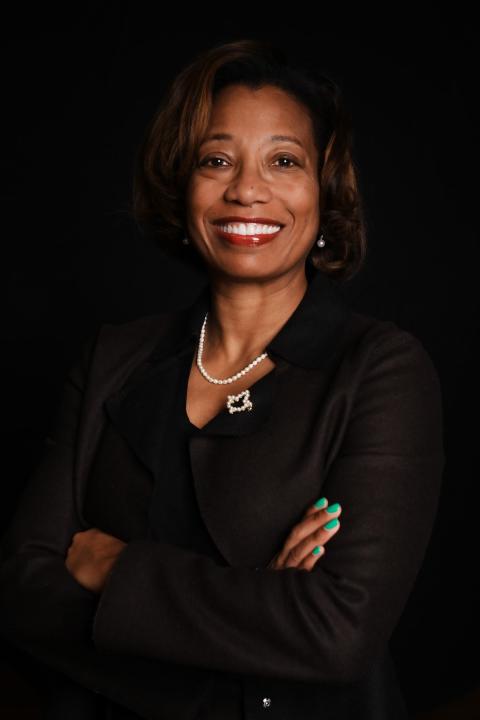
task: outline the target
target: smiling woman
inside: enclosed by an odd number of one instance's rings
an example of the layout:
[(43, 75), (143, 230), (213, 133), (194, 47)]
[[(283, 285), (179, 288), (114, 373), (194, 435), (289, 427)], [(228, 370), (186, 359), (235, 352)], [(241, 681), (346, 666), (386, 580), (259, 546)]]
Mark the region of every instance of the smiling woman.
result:
[(360, 270), (367, 245), (352, 150), (350, 124), (337, 85), (323, 75), (289, 63), (284, 53), (261, 41), (241, 40), (205, 50), (177, 76), (152, 122), (138, 153), (132, 210), (140, 226), (166, 251), (204, 268), (210, 281), (189, 308), (145, 316), (120, 325), (105, 323), (87, 341), (67, 377), (54, 425), (45, 440), (45, 451), (4, 538), (0, 558), (0, 631), (17, 645), (73, 682), (53, 697), (50, 718), (115, 719), (256, 720), (268, 713), (284, 720), (405, 720), (408, 716), (388, 646), (423, 560), (435, 517), (444, 462), (441, 394), (436, 371), (420, 340), (392, 323), (350, 310), (336, 286)]
[[(311, 246), (311, 239), (318, 233), (319, 211), (318, 151), (315, 146), (312, 124), (304, 107), (283, 90), (270, 86), (252, 89), (238, 83), (223, 89), (217, 96), (212, 109), (208, 132), (209, 137), (200, 144), (200, 161), (191, 174), (186, 193), (187, 231), (205, 261), (212, 269), (244, 279), (265, 278), (269, 271), (277, 274), (291, 266), (303, 265)], [(295, 130), (301, 139), (292, 141), (287, 134), (271, 134), (272, 130)], [(261, 252), (232, 253), (232, 247), (262, 248)], [(272, 215), (261, 217), (250, 209), (255, 203), (259, 209), (267, 208)], [(227, 208), (239, 208), (238, 215), (223, 215)], [(212, 159), (222, 161), (221, 165), (205, 165)], [(229, 128), (229, 133), (215, 132), (215, 128)], [(217, 238), (227, 242), (216, 242)]]
[[(241, 223), (246, 221), (281, 225), (282, 240), (290, 229), (296, 228), (289, 242), (321, 235), (323, 251), (314, 243), (308, 250), (313, 265), (327, 274), (346, 280), (359, 271), (366, 254), (365, 221), (352, 152), (351, 118), (337, 83), (313, 66), (308, 69), (288, 61), (285, 52), (267, 42), (243, 40), (210, 49), (183, 69), (176, 78), (148, 127), (137, 156), (134, 190), (133, 214), (143, 231), (153, 236), (164, 251), (196, 264), (208, 250), (188, 221), (188, 195), (203, 181), (210, 194), (211, 206), (204, 209), (203, 221), (205, 229), (220, 222), (221, 202), (215, 205), (213, 195), (229, 188), (230, 194), (238, 192), (246, 204), (261, 189), (260, 207), (269, 202), (265, 195), (273, 182), (283, 196), (276, 201), (276, 214), (263, 220), (264, 212), (227, 213)], [(220, 235), (235, 245), (262, 245), (266, 232), (259, 241), (243, 239), (261, 236), (260, 228)], [(293, 204), (307, 197), (311, 203), (300, 215), (285, 202), (291, 191)], [(195, 241), (189, 245), (182, 241), (189, 232)], [(271, 253), (279, 251), (280, 239), (271, 249)], [(236, 188), (232, 188), (232, 176), (237, 179)], [(256, 182), (263, 183), (263, 188), (256, 188)], [(287, 251), (286, 241), (280, 244)]]

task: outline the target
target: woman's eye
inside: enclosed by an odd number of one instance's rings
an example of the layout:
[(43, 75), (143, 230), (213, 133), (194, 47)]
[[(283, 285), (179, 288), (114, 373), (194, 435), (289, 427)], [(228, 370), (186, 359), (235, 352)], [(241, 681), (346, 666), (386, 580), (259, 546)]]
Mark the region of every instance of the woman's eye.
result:
[[(203, 159), (199, 164), (201, 168), (205, 166), (213, 168), (220, 168), (226, 166), (219, 164), (222, 162), (227, 162), (225, 159), (217, 156), (214, 156)], [(290, 164), (284, 164), (279, 167), (286, 169), (290, 169), (294, 165), (298, 165), (298, 162), (292, 158), (288, 156), (281, 156), (274, 161), (276, 162), (281, 161), (285, 161)], [(216, 164), (209, 164), (214, 163)]]
[(208, 165), (211, 161), (215, 161), (216, 160), (221, 161), (225, 161), (224, 158), (219, 157), (215, 156), (216, 157), (210, 157), (206, 158), (200, 162), (200, 166), (217, 167), (222, 167), (224, 166), (218, 164), (212, 165)]
[[(276, 159), (279, 160), (285, 160), (290, 163), (293, 163), (293, 165), (297, 165), (298, 164), (294, 159), (289, 157), (290, 156), (282, 156)], [(290, 165), (288, 166), (284, 165), (282, 166), (286, 169), (288, 169), (292, 166)]]

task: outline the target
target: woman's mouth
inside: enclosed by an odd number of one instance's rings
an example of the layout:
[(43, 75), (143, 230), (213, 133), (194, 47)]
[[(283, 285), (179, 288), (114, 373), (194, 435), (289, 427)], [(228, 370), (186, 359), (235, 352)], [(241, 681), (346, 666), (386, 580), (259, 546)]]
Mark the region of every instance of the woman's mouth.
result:
[(228, 224), (214, 225), (215, 233), (221, 238), (235, 245), (254, 247), (266, 244), (272, 240), (278, 235), (282, 228), (280, 225), (267, 225), (255, 223), (226, 223)]

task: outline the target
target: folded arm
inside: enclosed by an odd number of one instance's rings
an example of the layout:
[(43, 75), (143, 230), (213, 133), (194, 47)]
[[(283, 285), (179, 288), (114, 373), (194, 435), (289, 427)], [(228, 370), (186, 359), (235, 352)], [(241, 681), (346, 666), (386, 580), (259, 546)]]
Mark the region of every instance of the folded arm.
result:
[(330, 469), (321, 492), (342, 502), (342, 529), (312, 572), (287, 569), (221, 567), (203, 555), (161, 542), (136, 538), (121, 552), (97, 605), (92, 637), (97, 648), (107, 654), (124, 653), (204, 668), (308, 682), (346, 683), (358, 679), (384, 650), (408, 598), (421, 565), (434, 523), (444, 465), (441, 394), (436, 370), (420, 342), (406, 332), (398, 331), (386, 335), (374, 348), (351, 410), (350, 421), (340, 450)]
[[(76, 435), (82, 404), (82, 399), (95, 342), (93, 335), (85, 344), (81, 355), (68, 374), (51, 432), (45, 440), (44, 451), (21, 496), (15, 513), (1, 539), (0, 552), (0, 634), (12, 644), (35, 659), (90, 690), (101, 694), (145, 717), (169, 716), (171, 708), (168, 704), (173, 688), (179, 686), (179, 669), (171, 663), (119, 655), (107, 657), (98, 652), (92, 641), (92, 625), (99, 596), (79, 584), (66, 568), (65, 557), (74, 533), (83, 530), (75, 513), (72, 483)], [(187, 705), (190, 696), (192, 717), (208, 684), (209, 674), (197, 668), (182, 668), (183, 703)]]

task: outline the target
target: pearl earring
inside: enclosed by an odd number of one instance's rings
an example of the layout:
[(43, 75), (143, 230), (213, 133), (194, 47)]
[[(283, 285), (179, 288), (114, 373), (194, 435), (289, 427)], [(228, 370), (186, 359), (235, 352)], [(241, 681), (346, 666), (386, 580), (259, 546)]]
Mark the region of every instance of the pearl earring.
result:
[(322, 233), (316, 243), (319, 247), (324, 247), (325, 245), (325, 241), (323, 238), (323, 233)]
[(183, 244), (187, 245), (189, 244), (189, 240), (188, 237), (185, 236), (183, 239)]

